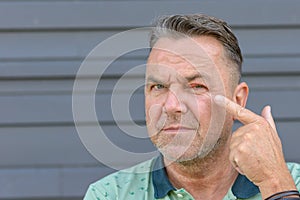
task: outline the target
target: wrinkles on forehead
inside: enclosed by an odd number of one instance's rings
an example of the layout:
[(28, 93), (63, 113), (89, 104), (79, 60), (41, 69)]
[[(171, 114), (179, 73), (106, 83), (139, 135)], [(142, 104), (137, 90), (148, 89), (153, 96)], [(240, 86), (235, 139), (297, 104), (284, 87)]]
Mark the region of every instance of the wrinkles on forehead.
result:
[(176, 79), (181, 82), (188, 82), (196, 78), (201, 79), (209, 80), (210, 76), (215, 76), (217, 72), (214, 64), (206, 54), (200, 54), (192, 52), (188, 53), (177, 54), (177, 52), (171, 51), (164, 49), (156, 49), (151, 50), (147, 64), (147, 68), (146, 79), (147, 81), (149, 74), (152, 77), (160, 77), (166, 81), (170, 80), (170, 76), (177, 77)]
[[(190, 37), (174, 38), (170, 37), (170, 38), (167, 37), (161, 38), (157, 41), (152, 49), (153, 50), (163, 50), (174, 54), (175, 55), (179, 55), (183, 57), (186, 56), (192, 56), (191, 59), (195, 57), (205, 57), (211, 60), (212, 60), (217, 57), (224, 56), (224, 48), (222, 44), (214, 38), (210, 36), (199, 36), (195, 37)], [(188, 58), (190, 57), (185, 57)]]
[(178, 66), (190, 66), (195, 68), (200, 67), (204, 67), (209, 65), (213, 65), (212, 61), (206, 56), (203, 56), (195, 54), (177, 54), (174, 52), (170, 52), (165, 50), (157, 49), (153, 49), (148, 59), (147, 63), (151, 65), (156, 64)]
[(149, 56), (148, 60), (148, 64), (157, 64), (170, 65), (182, 67), (188, 66), (196, 68), (195, 69), (216, 70), (216, 66), (220, 65), (221, 60), (223, 61), (224, 56), (223, 47), (217, 40), (211, 37), (207, 36), (202, 36), (200, 37), (196, 37), (194, 38), (188, 37), (173, 39), (175, 38), (162, 38), (157, 41), (155, 45), (152, 49)]
[(201, 73), (198, 71), (192, 70), (188, 70), (183, 73), (178, 72), (177, 70), (173, 70), (172, 68), (167, 67), (165, 68), (160, 70), (156, 70), (158, 71), (154, 73), (148, 73), (146, 77), (146, 81), (147, 83), (151, 82), (164, 84), (174, 82), (174, 81), (180, 83), (184, 84), (197, 80), (201, 80), (205, 82), (210, 81), (211, 77), (207, 73), (203, 72)]

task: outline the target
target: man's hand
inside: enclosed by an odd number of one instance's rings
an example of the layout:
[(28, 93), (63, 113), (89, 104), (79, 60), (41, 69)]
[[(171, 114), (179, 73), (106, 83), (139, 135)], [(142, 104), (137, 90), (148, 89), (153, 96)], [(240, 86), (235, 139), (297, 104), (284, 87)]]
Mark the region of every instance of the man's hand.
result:
[(296, 189), (294, 182), (287, 168), (283, 154), (281, 141), (277, 133), (276, 126), (273, 119), (270, 106), (266, 106), (262, 111), (261, 116), (256, 114), (249, 110), (222, 96), (218, 95), (215, 98), (215, 102), (226, 109), (227, 113), (232, 116), (234, 120), (240, 121), (243, 125), (234, 132), (231, 139), (230, 152), (229, 160), (236, 169), (238, 171), (242, 174), (246, 175), (249, 180), (259, 187), (263, 197), (265, 198), (277, 192), (288, 190)]

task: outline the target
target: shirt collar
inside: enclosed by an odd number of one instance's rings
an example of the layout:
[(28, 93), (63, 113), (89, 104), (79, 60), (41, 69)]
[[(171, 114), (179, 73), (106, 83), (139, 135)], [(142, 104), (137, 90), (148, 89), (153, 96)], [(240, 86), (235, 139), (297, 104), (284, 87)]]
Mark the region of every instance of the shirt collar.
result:
[(165, 168), (163, 161), (163, 157), (160, 153), (160, 156), (159, 156), (155, 159), (152, 171), (152, 181), (154, 189), (154, 197), (157, 199), (165, 197), (168, 193), (168, 192), (172, 190), (176, 190), (175, 188), (170, 182), (167, 176)]
[[(161, 155), (155, 159), (152, 171), (152, 182), (154, 189), (154, 197), (158, 199), (160, 198), (164, 198), (170, 191), (175, 190), (177, 190), (175, 188), (170, 182), (167, 176), (163, 161), (163, 156)], [(239, 174), (232, 187), (232, 192), (236, 197), (241, 198), (249, 198), (259, 193), (259, 191), (258, 187), (251, 182), (246, 176)]]

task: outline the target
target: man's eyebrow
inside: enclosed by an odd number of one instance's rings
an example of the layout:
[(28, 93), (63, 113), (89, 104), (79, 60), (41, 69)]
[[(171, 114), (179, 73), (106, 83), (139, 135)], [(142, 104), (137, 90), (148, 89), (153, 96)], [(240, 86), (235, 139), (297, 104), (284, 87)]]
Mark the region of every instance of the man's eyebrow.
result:
[[(190, 82), (196, 79), (202, 79), (206, 77), (207, 76), (199, 73), (195, 74), (193, 74), (185, 77), (181, 77), (188, 82)], [(157, 83), (163, 83), (165, 82), (151, 75), (147, 77), (146, 78), (146, 83), (152, 82)]]
[(190, 82), (194, 80), (200, 78), (198, 79), (202, 79), (206, 76), (199, 73), (196, 73), (198, 74), (194, 74), (186, 77), (184, 78), (188, 81), (186, 82)]
[(147, 84), (149, 82), (159, 83), (161, 83), (164, 82), (160, 80), (153, 76), (148, 76), (147, 78), (146, 76), (146, 80)]

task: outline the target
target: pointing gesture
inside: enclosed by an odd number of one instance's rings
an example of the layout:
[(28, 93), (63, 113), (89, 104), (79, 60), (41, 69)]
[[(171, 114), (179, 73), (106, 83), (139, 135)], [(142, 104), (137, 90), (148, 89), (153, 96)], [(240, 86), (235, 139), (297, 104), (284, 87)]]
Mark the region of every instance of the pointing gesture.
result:
[(295, 189), (295, 185), (286, 165), (282, 149), (282, 145), (279, 137), (277, 133), (276, 126), (273, 119), (270, 106), (266, 106), (262, 111), (261, 115), (258, 115), (251, 111), (222, 96), (217, 95), (214, 100), (217, 105), (225, 108), (227, 113), (232, 116), (234, 120), (240, 121), (243, 125), (235, 131), (232, 135), (230, 147), (230, 154), (229, 159), (236, 170), (243, 174), (256, 185), (259, 187), (264, 198), (276, 192), (287, 190)]
[(228, 112), (233, 115), (234, 119), (235, 119), (243, 123), (244, 125), (257, 122), (258, 121), (262, 120), (262, 118), (263, 118), (269, 122), (273, 129), (277, 130), (276, 129), (275, 123), (271, 114), (271, 110), (270, 106), (266, 106), (262, 112), (262, 116), (260, 116), (245, 108), (228, 99), (223, 97), (219, 95), (215, 97), (216, 103), (220, 103), (221, 106), (223, 104)]

